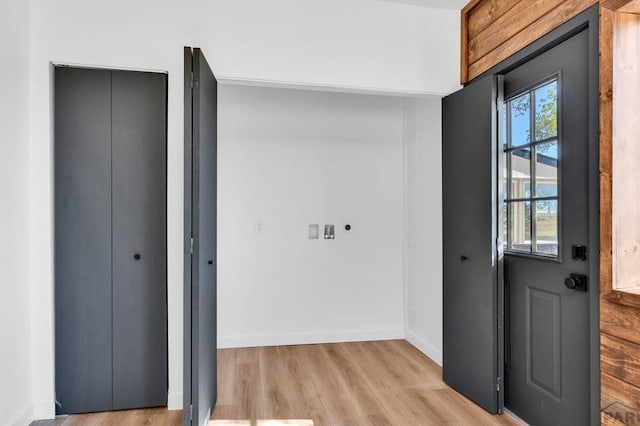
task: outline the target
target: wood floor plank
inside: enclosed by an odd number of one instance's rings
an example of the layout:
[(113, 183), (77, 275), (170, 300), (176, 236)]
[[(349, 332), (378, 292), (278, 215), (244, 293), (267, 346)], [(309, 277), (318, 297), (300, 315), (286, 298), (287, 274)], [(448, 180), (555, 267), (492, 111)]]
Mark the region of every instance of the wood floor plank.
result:
[(361, 380), (362, 375), (354, 358), (346, 345), (335, 344), (335, 345), (325, 345), (323, 353), (330, 365), (334, 370), (336, 375), (341, 378), (341, 385), (348, 391), (349, 395), (354, 396), (361, 393), (369, 393), (371, 390), (367, 383)]
[(286, 366), (280, 354), (281, 351), (279, 347), (265, 347), (259, 349), (261, 392), (265, 418), (270, 419), (285, 419), (293, 417), (293, 410), (291, 406), (292, 400), (295, 396), (290, 391), (290, 383), (295, 378), (288, 374)]
[(432, 360), (426, 357), (421, 353), (412, 345), (406, 341), (403, 340), (399, 341), (383, 341), (379, 343), (399, 362), (405, 364), (405, 368), (410, 369), (409, 374), (420, 377), (421, 386), (437, 387), (441, 388), (446, 386), (442, 380), (442, 375), (440, 366)]
[(217, 403), (221, 405), (233, 405), (235, 393), (233, 391), (235, 379), (236, 365), (236, 349), (222, 349), (218, 351), (218, 399)]
[(342, 395), (347, 392), (343, 387), (343, 382), (336, 377), (335, 369), (331, 368), (331, 364), (327, 360), (322, 351), (321, 345), (311, 345), (312, 351), (308, 353), (304, 360), (306, 367), (310, 373), (314, 384), (317, 391), (320, 396), (324, 397), (328, 395)]
[(53, 420), (43, 420), (34, 422), (32, 426), (177, 426), (182, 425), (182, 410), (174, 410), (170, 411), (163, 407), (157, 408), (126, 410), (83, 414), (64, 416), (60, 416)]
[[(254, 420), (264, 417), (264, 413), (259, 362), (257, 359), (257, 351), (255, 351), (256, 362), (244, 362), (236, 364), (234, 389), (235, 411), (232, 419), (245, 419)], [(242, 352), (238, 350), (238, 355)]]

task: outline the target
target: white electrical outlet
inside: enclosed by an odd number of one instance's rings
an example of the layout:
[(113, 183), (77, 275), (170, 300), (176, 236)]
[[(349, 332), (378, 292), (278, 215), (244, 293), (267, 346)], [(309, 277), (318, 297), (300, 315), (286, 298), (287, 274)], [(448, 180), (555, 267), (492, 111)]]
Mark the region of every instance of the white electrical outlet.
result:
[(335, 239), (335, 229), (334, 225), (330, 224), (326, 224), (324, 228), (324, 239)]

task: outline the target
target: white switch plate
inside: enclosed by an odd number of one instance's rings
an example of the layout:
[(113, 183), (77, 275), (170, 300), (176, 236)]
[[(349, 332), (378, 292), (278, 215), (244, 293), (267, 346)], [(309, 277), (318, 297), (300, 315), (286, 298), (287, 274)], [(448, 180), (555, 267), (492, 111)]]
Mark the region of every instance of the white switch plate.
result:
[(309, 227), (308, 238), (311, 239), (319, 239), (319, 225), (317, 224), (310, 224)]

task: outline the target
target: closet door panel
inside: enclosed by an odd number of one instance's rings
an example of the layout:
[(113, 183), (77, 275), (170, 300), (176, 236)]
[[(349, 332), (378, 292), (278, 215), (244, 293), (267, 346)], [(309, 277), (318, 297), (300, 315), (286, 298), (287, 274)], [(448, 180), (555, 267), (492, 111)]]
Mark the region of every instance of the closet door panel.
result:
[(120, 409), (167, 405), (167, 306), (166, 281), (166, 75), (148, 73), (112, 71), (113, 153), (113, 377), (114, 409)]
[(443, 381), (491, 413), (503, 412), (503, 395), (498, 384), (503, 378), (503, 361), (502, 300), (501, 261), (498, 256), (497, 237), (497, 147), (495, 136), (497, 114), (494, 107), (497, 94), (497, 80), (492, 75), (478, 79), (443, 99), (443, 155), (442, 159), (443, 175)]
[(112, 406), (111, 280), (111, 75), (109, 71), (90, 70), (59, 67), (55, 69), (55, 171), (54, 188), (55, 210), (55, 369), (57, 412), (62, 414), (110, 410)]

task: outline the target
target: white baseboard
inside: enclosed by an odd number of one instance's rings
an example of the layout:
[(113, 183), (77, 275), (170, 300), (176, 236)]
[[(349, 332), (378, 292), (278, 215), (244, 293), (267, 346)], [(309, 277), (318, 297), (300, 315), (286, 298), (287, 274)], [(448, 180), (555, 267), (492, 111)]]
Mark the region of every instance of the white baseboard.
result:
[(428, 343), (411, 330), (406, 330), (406, 340), (419, 350), (421, 352), (438, 364), (440, 366), (442, 366), (442, 351), (433, 345)]
[(278, 346), (309, 344), (332, 343), (403, 339), (405, 339), (405, 333), (403, 329), (384, 329), (382, 330), (368, 330), (337, 332), (295, 334), (267, 335), (224, 336), (218, 336), (218, 348), (236, 348), (245, 347)]
[(13, 419), (9, 419), (8, 425), (13, 426), (28, 426), (34, 420), (33, 411), (33, 405), (29, 405), (20, 412), (13, 417)]
[(39, 400), (34, 402), (33, 411), (33, 416), (35, 420), (55, 419), (55, 401)]
[(183, 406), (183, 393), (181, 392), (169, 392), (168, 395), (167, 406), (168, 410), (182, 410)]

